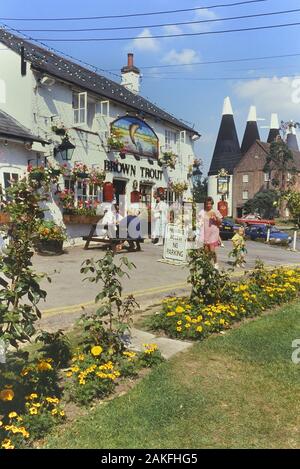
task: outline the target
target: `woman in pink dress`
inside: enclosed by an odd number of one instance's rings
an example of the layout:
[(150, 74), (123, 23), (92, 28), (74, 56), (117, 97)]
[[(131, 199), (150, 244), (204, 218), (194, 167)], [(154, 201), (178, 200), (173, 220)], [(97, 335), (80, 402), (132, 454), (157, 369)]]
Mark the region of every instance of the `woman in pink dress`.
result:
[(198, 216), (200, 232), (200, 240), (203, 242), (205, 250), (210, 253), (214, 263), (214, 266), (217, 270), (219, 267), (217, 261), (216, 248), (220, 245), (219, 238), (220, 226), (222, 222), (222, 217), (221, 213), (217, 210), (213, 210), (214, 201), (212, 197), (207, 197), (204, 202), (204, 208), (200, 211)]

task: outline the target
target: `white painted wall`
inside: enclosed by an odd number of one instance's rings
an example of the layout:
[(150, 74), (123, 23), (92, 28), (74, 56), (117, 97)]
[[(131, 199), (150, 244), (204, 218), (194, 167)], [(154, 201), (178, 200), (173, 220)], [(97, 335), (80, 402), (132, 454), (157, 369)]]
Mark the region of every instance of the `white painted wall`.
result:
[[(219, 200), (221, 200), (222, 195), (217, 193), (217, 177), (215, 176), (209, 176), (208, 179), (208, 196), (210, 196), (214, 199), (215, 207), (217, 207), (217, 204)], [(228, 203), (228, 216), (232, 216), (233, 211), (232, 190), (233, 177), (230, 174), (229, 185), (229, 191), (227, 199), (226, 199)]]
[[(40, 75), (30, 69), (30, 63), (27, 64), (27, 75), (23, 78), (20, 73), (20, 57), (9, 49), (0, 54), (0, 82), (5, 83), (5, 102), (1, 104), (1, 108), (14, 117), (21, 123), (31, 129), (33, 133), (54, 142), (44, 148), (44, 154), (49, 157), (50, 161), (54, 162), (53, 148), (61, 142), (61, 138), (51, 131), (51, 125), (62, 125), (67, 128), (71, 141), (76, 145), (71, 164), (80, 161), (90, 166), (96, 165), (103, 169), (105, 160), (113, 161), (116, 156), (121, 163), (133, 164), (136, 169), (136, 176), (129, 176), (126, 193), (129, 201), (133, 180), (148, 179), (141, 176), (141, 167), (159, 171), (162, 170), (155, 161), (153, 165), (149, 165), (147, 157), (137, 162), (133, 155), (127, 155), (125, 160), (120, 160), (117, 154), (108, 153), (105, 149), (105, 132), (109, 132), (110, 123), (118, 117), (128, 114), (135, 115), (131, 110), (115, 102), (109, 101), (109, 117), (105, 118), (94, 115), (96, 101), (101, 102), (99, 97), (88, 92), (88, 124), (80, 127), (82, 131), (73, 129), (72, 91), (75, 87), (57, 80), (50, 86), (39, 84)], [(153, 190), (157, 187), (167, 187), (170, 178), (173, 180), (186, 181), (189, 167), (195, 158), (191, 134), (186, 132), (185, 143), (181, 143), (173, 149), (179, 155), (178, 162), (175, 170), (163, 168), (163, 179), (148, 178), (150, 182), (154, 182)], [(162, 148), (165, 143), (165, 129), (180, 132), (178, 128), (150, 117), (146, 117), (145, 121), (152, 127), (159, 139), (159, 143)], [(62, 222), (62, 217), (54, 199), (49, 205), (51, 214), (57, 222)], [(73, 226), (68, 228), (71, 237), (82, 235), (85, 228)], [(117, 173), (107, 173), (107, 180), (111, 180), (115, 177), (128, 176)], [(17, 153), (11, 154), (11, 161), (17, 164), (18, 160)], [(191, 186), (184, 195), (184, 201), (191, 197)], [(96, 136), (83, 131), (97, 132)], [(58, 164), (63, 162), (57, 160)]]

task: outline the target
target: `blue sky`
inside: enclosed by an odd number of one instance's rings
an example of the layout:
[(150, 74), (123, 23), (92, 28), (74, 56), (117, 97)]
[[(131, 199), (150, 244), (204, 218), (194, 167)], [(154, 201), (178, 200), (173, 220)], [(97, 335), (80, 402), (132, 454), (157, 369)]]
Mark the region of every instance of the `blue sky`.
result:
[[(270, 112), (278, 112), (280, 119), (300, 121), (300, 82), (294, 78), (300, 75), (300, 57), (273, 59), (210, 65), (193, 65), (193, 62), (300, 53), (300, 25), (287, 28), (190, 37), (132, 40), (116, 42), (45, 42), (55, 48), (107, 70), (113, 70), (115, 74), (125, 64), (127, 52), (135, 52), (135, 63), (143, 73), (141, 93), (176, 116), (194, 124), (202, 136), (197, 148), (197, 155), (202, 157), (207, 170), (211, 157), (219, 125), (224, 96), (230, 95), (238, 131), (241, 140), (246, 122), (249, 106), (255, 103), (259, 118), (267, 120), (258, 122), (260, 126), (269, 125)], [(153, 0), (146, 2), (132, 0), (128, 3), (118, 0), (111, 2), (92, 0), (78, 3), (70, 0), (53, 0), (47, 3), (40, 0), (31, 0), (25, 3), (18, 0), (2, 1), (0, 16), (17, 18), (95, 16), (209, 6), (219, 3), (233, 3), (228, 0)], [(133, 18), (57, 22), (1, 21), (16, 29), (42, 29), (133, 26), (230, 17), (300, 8), (300, 0), (268, 0), (260, 3), (192, 12)], [(136, 29), (111, 32), (27, 32), (32, 37), (46, 38), (69, 37), (101, 37), (150, 35), (185, 32), (209, 31), (296, 22), (300, 22), (300, 12), (276, 16), (216, 22), (208, 24)], [(154, 66), (169, 64), (189, 63), (189, 66), (161, 69)], [(261, 138), (265, 140), (268, 129), (261, 129)], [(118, 81), (117, 76), (110, 77)], [(211, 80), (196, 80), (206, 78)]]

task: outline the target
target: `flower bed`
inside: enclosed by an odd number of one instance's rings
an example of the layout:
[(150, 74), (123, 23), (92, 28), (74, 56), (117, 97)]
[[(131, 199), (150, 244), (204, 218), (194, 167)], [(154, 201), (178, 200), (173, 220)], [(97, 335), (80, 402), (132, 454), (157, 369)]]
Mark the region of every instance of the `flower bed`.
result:
[(205, 304), (205, 300), (200, 298), (196, 303), (189, 298), (175, 297), (164, 300), (162, 306), (162, 310), (151, 317), (150, 324), (152, 329), (164, 331), (168, 336), (188, 340), (200, 340), (215, 332), (219, 332), (230, 328), (233, 323), (240, 321), (244, 318), (259, 316), (265, 310), (292, 300), (298, 296), (300, 291), (300, 268), (295, 269), (279, 268), (269, 271), (264, 270), (260, 265), (246, 278), (239, 282), (229, 282), (224, 289), (223, 297), (210, 304)]

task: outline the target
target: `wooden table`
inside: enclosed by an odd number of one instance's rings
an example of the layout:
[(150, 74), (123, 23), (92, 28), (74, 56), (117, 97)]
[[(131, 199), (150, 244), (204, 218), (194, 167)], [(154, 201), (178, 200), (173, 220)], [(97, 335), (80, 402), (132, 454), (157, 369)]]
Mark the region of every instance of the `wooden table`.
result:
[(131, 246), (132, 242), (136, 242), (137, 244), (137, 249), (139, 252), (140, 248), (140, 242), (141, 242), (145, 241), (142, 239), (138, 239), (138, 240), (127, 238), (123, 239), (115, 238), (105, 238), (98, 236), (95, 235), (96, 227), (97, 229), (97, 224), (93, 224), (90, 231), (88, 236), (83, 236), (83, 240), (86, 241), (84, 247), (85, 250), (88, 250), (91, 242), (94, 242), (108, 244), (108, 247), (111, 248), (114, 253), (118, 252), (122, 249), (124, 241), (128, 241)]

